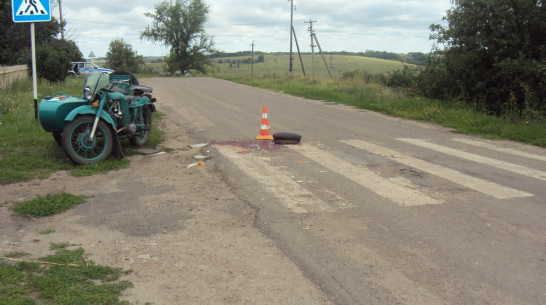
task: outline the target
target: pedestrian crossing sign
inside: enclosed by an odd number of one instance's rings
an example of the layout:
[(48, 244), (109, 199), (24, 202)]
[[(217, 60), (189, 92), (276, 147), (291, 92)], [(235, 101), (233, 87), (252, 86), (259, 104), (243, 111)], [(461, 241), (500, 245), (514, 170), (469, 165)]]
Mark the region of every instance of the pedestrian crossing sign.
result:
[(49, 0), (12, 0), (12, 14), (14, 22), (37, 22), (50, 21), (51, 19), (50, 3)]

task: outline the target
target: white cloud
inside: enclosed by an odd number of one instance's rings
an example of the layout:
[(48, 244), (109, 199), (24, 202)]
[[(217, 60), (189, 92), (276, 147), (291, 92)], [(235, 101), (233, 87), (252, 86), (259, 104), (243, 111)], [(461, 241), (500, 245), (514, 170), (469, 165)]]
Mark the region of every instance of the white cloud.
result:
[[(319, 0), (295, 0), (294, 26), (302, 51), (310, 51), (310, 43), (308, 25), (304, 21), (317, 20), (314, 24), (315, 33), (325, 51), (355, 51), (376, 50), (396, 52), (429, 52), (431, 48), (429, 24), (442, 22), (441, 18), (450, 7), (450, 0)], [(137, 0), (128, 2), (97, 0), (92, 1), (62, 0), (63, 15), (68, 23), (68, 37), (75, 40), (83, 53), (87, 55), (92, 51), (98, 56), (105, 56), (111, 40), (121, 37), (142, 55), (160, 56), (167, 54), (168, 48), (140, 39), (140, 34), (151, 21), (144, 16), (144, 12), (152, 12), (159, 1)], [(229, 0), (204, 0), (210, 7), (209, 20), (206, 24), (207, 33), (214, 37), (216, 48), (230, 52), (250, 49), (250, 44), (255, 41), (257, 50), (270, 52), (279, 51), (289, 51), (290, 0), (265, 0), (252, 2)], [(58, 17), (58, 12), (54, 11), (53, 15)]]

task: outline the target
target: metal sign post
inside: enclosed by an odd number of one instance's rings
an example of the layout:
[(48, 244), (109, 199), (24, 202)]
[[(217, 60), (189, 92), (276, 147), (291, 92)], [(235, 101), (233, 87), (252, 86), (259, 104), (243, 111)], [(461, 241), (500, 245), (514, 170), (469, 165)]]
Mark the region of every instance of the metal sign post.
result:
[(31, 50), (32, 56), (32, 74), (33, 90), (34, 106), (35, 120), (38, 120), (38, 109), (37, 88), (37, 82), (36, 61), (35, 39), (35, 24), (31, 22), (30, 28), (31, 26), (31, 46), (32, 52)]
[(35, 120), (38, 120), (38, 110), (37, 89), (36, 62), (35, 39), (35, 22), (46, 22), (51, 20), (51, 14), (49, 0), (12, 0), (12, 13), (13, 21), (17, 23), (30, 22), (31, 38), (32, 67), (33, 89)]

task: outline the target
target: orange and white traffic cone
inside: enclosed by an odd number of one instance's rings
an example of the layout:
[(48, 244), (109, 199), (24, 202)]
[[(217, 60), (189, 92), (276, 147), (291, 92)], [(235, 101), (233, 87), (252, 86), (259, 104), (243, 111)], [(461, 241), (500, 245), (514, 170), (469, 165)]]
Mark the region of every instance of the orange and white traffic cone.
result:
[(263, 109), (261, 123), (260, 134), (255, 138), (258, 140), (273, 140), (273, 138), (270, 133), (269, 129), (270, 129), (268, 118), (267, 109), (265, 106)]

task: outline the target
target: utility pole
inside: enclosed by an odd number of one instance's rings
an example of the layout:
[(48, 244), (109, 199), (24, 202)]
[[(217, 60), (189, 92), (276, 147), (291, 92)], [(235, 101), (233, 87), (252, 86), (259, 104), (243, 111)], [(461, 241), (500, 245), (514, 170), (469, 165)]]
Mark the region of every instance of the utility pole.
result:
[(308, 22), (304, 22), (310, 24), (309, 29), (311, 40), (312, 58), (313, 73), (313, 77), (315, 77), (315, 73), (316, 71), (315, 67), (314, 48), (315, 47), (314, 40), (315, 34), (314, 36), (313, 26), (313, 22), (318, 22), (316, 21), (311, 20)]
[(61, 29), (61, 40), (64, 40), (64, 31), (63, 18), (62, 7), (61, 0), (58, 0), (59, 10), (60, 19)]
[(299, 57), (302, 69), (303, 75), (306, 76), (306, 74), (302, 58), (301, 53), (299, 46), (299, 44), (293, 28), (292, 27), (292, 32), (293, 32), (296, 45), (298, 52)]
[(317, 44), (318, 47), (323, 60), (326, 67), (328, 71), (330, 78), (333, 78), (332, 74), (325, 58), (321, 47), (319, 42), (317, 38), (315, 33), (313, 33), (313, 35)]
[(294, 12), (293, 0), (289, 0), (291, 2), (291, 6), (290, 29), (290, 55), (289, 72), (292, 73), (293, 71), (293, 37), (294, 33), (293, 26), (293, 10)]
[(251, 46), (252, 46), (251, 65), (251, 76), (253, 76), (253, 74), (254, 68), (253, 70), (254, 62), (254, 49), (255, 43), (253, 40)]

